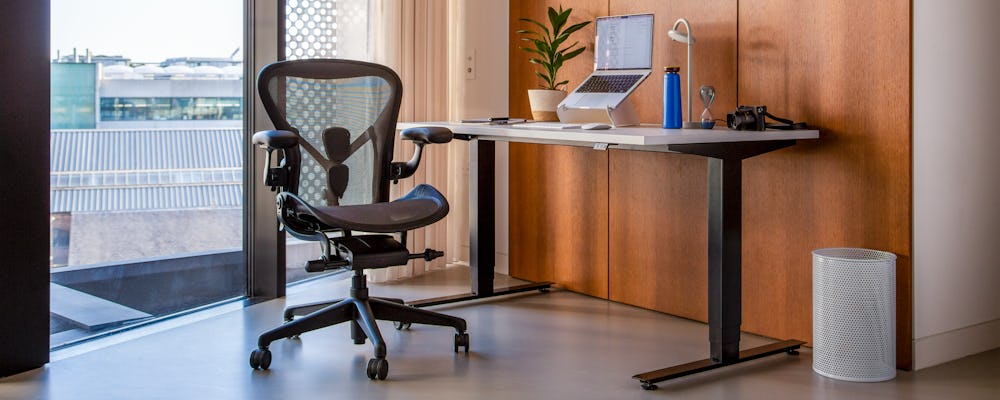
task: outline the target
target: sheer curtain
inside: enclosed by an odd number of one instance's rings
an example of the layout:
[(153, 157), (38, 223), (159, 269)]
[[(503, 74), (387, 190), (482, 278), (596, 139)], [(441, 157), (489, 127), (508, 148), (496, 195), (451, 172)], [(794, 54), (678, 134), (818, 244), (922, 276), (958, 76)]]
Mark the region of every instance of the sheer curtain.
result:
[[(372, 0), (372, 49), (374, 62), (389, 66), (399, 74), (403, 84), (403, 98), (400, 113), (400, 121), (446, 121), (454, 119), (454, 87), (458, 73), (457, 62), (458, 35), (454, 24), (458, 0)], [(462, 176), (467, 167), (467, 142), (456, 142), (448, 145), (433, 145), (426, 147), (420, 167), (414, 176), (391, 186), (390, 198), (398, 198), (420, 183), (431, 184), (448, 197), (451, 209), (448, 217), (434, 225), (409, 232), (407, 244), (411, 252), (421, 252), (426, 248), (445, 250), (446, 256), (432, 261), (414, 260), (404, 266), (369, 271), (370, 280), (383, 281), (409, 278), (468, 259), (466, 246), (468, 235), (467, 179)], [(405, 161), (413, 155), (414, 144), (396, 138), (394, 161)]]

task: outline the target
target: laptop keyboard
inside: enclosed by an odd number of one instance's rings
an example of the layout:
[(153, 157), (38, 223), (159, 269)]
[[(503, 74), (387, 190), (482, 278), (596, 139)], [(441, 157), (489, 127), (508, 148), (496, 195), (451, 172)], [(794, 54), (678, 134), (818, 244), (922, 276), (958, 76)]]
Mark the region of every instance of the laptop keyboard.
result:
[(641, 75), (593, 75), (575, 91), (579, 93), (624, 93), (643, 77)]

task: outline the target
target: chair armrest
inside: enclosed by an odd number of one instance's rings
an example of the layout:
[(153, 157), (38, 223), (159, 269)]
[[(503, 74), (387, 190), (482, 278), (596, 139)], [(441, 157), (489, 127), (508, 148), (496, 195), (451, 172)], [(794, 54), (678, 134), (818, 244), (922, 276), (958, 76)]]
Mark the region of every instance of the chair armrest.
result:
[(400, 132), (400, 136), (405, 140), (410, 140), (414, 142), (416, 146), (414, 154), (410, 160), (406, 162), (391, 162), (390, 177), (395, 184), (400, 179), (408, 178), (414, 174), (419, 165), (422, 153), (423, 146), (427, 144), (441, 144), (450, 142), (453, 138), (453, 134), (448, 128), (440, 127), (415, 127), (405, 129)]
[(294, 132), (282, 130), (268, 130), (256, 132), (252, 137), (253, 143), (259, 146), (274, 149), (287, 149), (296, 146), (298, 143), (298, 136)]
[[(252, 142), (266, 151), (264, 178), (264, 184), (270, 187), (272, 191), (286, 190), (289, 186), (296, 187), (298, 182), (297, 171), (293, 166), (298, 166), (300, 155), (298, 148), (298, 135), (294, 132), (282, 130), (257, 131), (252, 137)], [(272, 167), (272, 152), (277, 149), (284, 155), (279, 165)]]
[(447, 143), (451, 141), (453, 137), (452, 133), (448, 128), (442, 127), (415, 127), (402, 130), (400, 134), (403, 139), (407, 140), (411, 140), (418, 143), (427, 144), (436, 144)]

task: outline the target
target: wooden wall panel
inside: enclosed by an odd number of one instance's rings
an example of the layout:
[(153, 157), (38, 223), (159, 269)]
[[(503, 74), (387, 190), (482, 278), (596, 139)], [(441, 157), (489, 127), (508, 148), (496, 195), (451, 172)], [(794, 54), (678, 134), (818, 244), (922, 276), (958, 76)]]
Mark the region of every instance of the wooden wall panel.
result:
[(746, 104), (764, 104), (775, 114), (809, 122), (821, 131), (821, 139), (746, 161), (744, 168), (744, 267), (743, 329), (775, 337), (811, 338), (811, 251), (818, 248), (847, 246), (880, 249), (897, 254), (897, 351), (899, 367), (908, 369), (912, 366), (911, 223), (912, 205), (910, 63), (910, 2), (906, 0), (881, 1), (801, 2), (790, 0), (739, 3), (739, 102)]
[[(607, 297), (607, 189), (608, 152), (597, 152), (587, 148), (525, 144), (510, 145), (510, 272), (512, 276), (534, 280), (551, 280), (571, 290), (603, 298)], [(557, 1), (542, 1), (512, 0), (510, 4), (510, 117), (531, 118), (526, 90), (537, 88), (540, 80), (533, 73), (536, 66), (528, 62), (528, 54), (518, 48), (524, 43), (514, 31), (534, 26), (518, 20), (523, 17), (545, 22), (547, 6), (560, 7)], [(559, 75), (560, 79), (570, 79), (569, 88), (576, 87), (593, 69), (594, 23), (574, 34), (573, 39), (587, 48), (581, 55), (565, 64)], [(608, 14), (607, 0), (579, 0), (563, 4), (565, 8), (574, 8), (569, 23), (573, 24)]]
[[(707, 322), (707, 162), (704, 158), (683, 155), (612, 150), (610, 175), (612, 188), (610, 192), (609, 299)], [(687, 52), (686, 45), (670, 40), (667, 34), (677, 19), (684, 18), (689, 22), (696, 41), (692, 49), (693, 118), (699, 119), (703, 108), (697, 92), (702, 83), (714, 86), (718, 94), (712, 109), (716, 115), (736, 106), (736, 0), (688, 1), (610, 0), (611, 15), (655, 13), (653, 63), (655, 72), (631, 97), (644, 123), (660, 123), (662, 118), (662, 66), (681, 66), (682, 102), (686, 104), (686, 78)]]
[(510, 274), (515, 277), (537, 281), (554, 281), (567, 289), (603, 298), (608, 297), (608, 152), (579, 147), (510, 143)]
[(687, 155), (634, 151), (611, 150), (610, 154), (609, 247), (609, 299), (707, 322), (707, 161), (701, 157)]

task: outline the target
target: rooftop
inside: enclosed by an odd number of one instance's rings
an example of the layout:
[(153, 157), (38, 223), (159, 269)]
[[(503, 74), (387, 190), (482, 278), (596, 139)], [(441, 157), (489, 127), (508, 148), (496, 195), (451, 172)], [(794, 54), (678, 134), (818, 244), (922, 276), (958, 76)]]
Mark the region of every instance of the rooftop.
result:
[(188, 129), (59, 130), (52, 130), (50, 170), (51, 198), (51, 212), (120, 211), (241, 207), (242, 201), (242, 128), (192, 128)]

